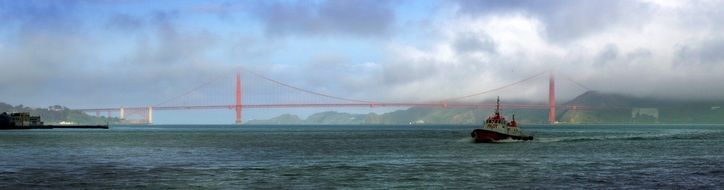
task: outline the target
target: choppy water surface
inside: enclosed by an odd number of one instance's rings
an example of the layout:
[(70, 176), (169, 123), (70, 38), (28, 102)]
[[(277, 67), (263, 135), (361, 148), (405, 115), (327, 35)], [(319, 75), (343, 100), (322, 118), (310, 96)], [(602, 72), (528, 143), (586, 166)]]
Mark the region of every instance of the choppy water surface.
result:
[(280, 188), (311, 189), (340, 187), (363, 188), (468, 188), (479, 189), (502, 188), (669, 188), (724, 188), (724, 125), (662, 125), (640, 126), (611, 125), (607, 126), (523, 126), (524, 131), (535, 135), (536, 140), (529, 142), (509, 142), (490, 144), (473, 144), (468, 134), (475, 126), (192, 126), (113, 126), (108, 130), (30, 130), (0, 131), (0, 189), (17, 188), (242, 188)]

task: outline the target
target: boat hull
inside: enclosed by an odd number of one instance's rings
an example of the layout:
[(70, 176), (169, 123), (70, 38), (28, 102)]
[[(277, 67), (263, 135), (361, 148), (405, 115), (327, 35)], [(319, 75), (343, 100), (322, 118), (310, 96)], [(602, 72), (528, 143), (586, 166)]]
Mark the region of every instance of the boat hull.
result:
[(513, 135), (482, 129), (475, 129), (472, 133), (471, 131), (471, 136), (474, 138), (476, 143), (487, 143), (496, 142), (502, 140), (510, 139), (515, 140), (521, 140), (525, 141), (529, 140), (533, 140), (533, 136)]

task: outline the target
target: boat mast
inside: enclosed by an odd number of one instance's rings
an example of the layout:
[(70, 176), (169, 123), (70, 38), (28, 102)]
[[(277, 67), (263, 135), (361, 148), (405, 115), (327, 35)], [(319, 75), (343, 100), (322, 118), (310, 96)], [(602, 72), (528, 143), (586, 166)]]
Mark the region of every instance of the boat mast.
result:
[(498, 95), (497, 100), (497, 101), (495, 113), (497, 115), (499, 115), (500, 105), (500, 100)]

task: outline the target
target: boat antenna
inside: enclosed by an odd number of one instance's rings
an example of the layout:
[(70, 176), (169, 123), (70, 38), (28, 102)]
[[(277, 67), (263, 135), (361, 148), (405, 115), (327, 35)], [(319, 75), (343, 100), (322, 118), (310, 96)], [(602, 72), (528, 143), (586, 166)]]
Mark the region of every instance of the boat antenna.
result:
[(500, 99), (498, 95), (497, 100), (497, 101), (495, 113), (497, 115), (499, 115), (500, 105)]

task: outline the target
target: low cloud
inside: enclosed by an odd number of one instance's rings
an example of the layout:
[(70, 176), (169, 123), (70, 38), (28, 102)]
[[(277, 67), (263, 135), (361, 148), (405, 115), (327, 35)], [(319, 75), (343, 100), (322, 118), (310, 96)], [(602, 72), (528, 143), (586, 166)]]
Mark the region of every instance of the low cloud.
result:
[(262, 20), (267, 33), (273, 36), (296, 35), (347, 35), (367, 37), (372, 37), (388, 35), (391, 31), (395, 16), (393, 11), (387, 2), (382, 1), (364, 0), (351, 0), (349, 1), (322, 1), (318, 3), (313, 3), (305, 1), (291, 2), (267, 2), (256, 5), (257, 10), (255, 12), (257, 17)]
[(109, 29), (113, 30), (130, 31), (135, 31), (142, 28), (144, 24), (144, 21), (136, 17), (126, 14), (120, 13), (116, 13), (111, 16), (108, 20), (107, 24), (106, 25)]
[[(438, 101), (491, 89), (551, 70), (556, 73), (560, 98), (565, 100), (586, 91), (569, 79), (595, 90), (647, 97), (678, 99), (724, 99), (724, 87), (715, 82), (724, 80), (724, 56), (720, 53), (724, 48), (724, 11), (718, 10), (722, 3), (705, 1), (671, 5), (645, 1), (470, 1), (438, 2), (441, 6), (419, 19), (407, 20), (399, 4), (361, 0), (357, 1), (324, 1), (262, 2), (198, 6), (194, 8), (174, 7), (137, 13), (105, 12), (90, 20), (76, 11), (87, 4), (81, 1), (70, 3), (4, 1), (0, 3), (0, 17), (9, 25), (0, 30), (0, 67), (7, 68), (0, 71), (0, 100), (15, 103), (33, 102), (38, 105), (65, 104), (72, 107), (153, 104), (178, 95), (216, 77), (231, 75), (240, 66), (300, 87), (339, 96), (370, 100), (415, 102)], [(547, 82), (544, 76), (510, 89), (460, 101), (477, 101), (501, 95), (514, 99), (546, 101)], [(223, 18), (205, 15), (223, 13)], [(278, 95), (273, 93), (249, 96)], [(374, 55), (369, 58), (360, 55)]]
[(503, 0), (482, 1), (470, 0), (458, 0), (457, 4), (462, 15), (471, 15), (475, 16), (488, 15), (503, 15), (517, 12), (526, 14), (536, 18), (545, 23), (546, 37), (553, 42), (566, 42), (593, 34), (604, 32), (611, 27), (635, 27), (641, 24), (639, 21), (644, 21), (649, 19), (651, 8), (647, 3), (635, 1), (621, 0), (603, 1), (585, 0), (581, 1), (559, 0), (546, 1), (526, 0), (507, 1)]
[[(73, 12), (74, 6), (60, 7), (62, 5), (23, 5), (26, 9), (38, 11), (20, 12), (16, 14), (33, 14), (39, 11), (49, 11), (46, 16), (38, 15), (29, 16), (19, 15), (10, 18), (7, 23), (15, 23), (16, 28), (6, 29), (0, 44), (12, 43), (0, 47), (0, 87), (1, 101), (5, 102), (39, 106), (62, 104), (73, 107), (133, 105), (149, 105), (179, 94), (221, 73), (225, 73), (234, 66), (215, 61), (209, 53), (217, 48), (218, 36), (207, 31), (186, 30), (179, 27), (175, 20), (179, 18), (178, 12), (159, 11), (151, 13), (146, 17), (123, 14), (113, 14), (108, 17), (105, 28), (89, 29), (86, 22)], [(99, 30), (104, 33), (89, 33), (94, 30)], [(125, 34), (121, 39), (117, 39), (119, 34)]]
[[(520, 7), (534, 9), (530, 4), (505, 7), (482, 14), (470, 14), (468, 9), (451, 9), (465, 14), (441, 14), (454, 16), (436, 18), (432, 27), (437, 29), (434, 36), (422, 46), (394, 40), (381, 50), (384, 56), (374, 64), (376, 69), (354, 74), (379, 77), (366, 84), (338, 85), (350, 87), (338, 92), (357, 92), (351, 94), (365, 94), (360, 91), (374, 91), (377, 97), (394, 101), (436, 101), (451, 97), (460, 96), (495, 88), (548, 70), (554, 71), (558, 77), (558, 94), (561, 99), (570, 99), (588, 89), (646, 97), (670, 99), (724, 99), (724, 88), (714, 82), (724, 80), (724, 59), (716, 52), (720, 52), (723, 36), (714, 28), (722, 28), (717, 22), (715, 6), (662, 7), (644, 2), (623, 3), (618, 1), (613, 7), (623, 6), (627, 9), (640, 9), (641, 16), (627, 15), (618, 11), (608, 11), (612, 6), (594, 10), (596, 3), (581, 5), (585, 8), (567, 7), (573, 5), (551, 5), (551, 10), (591, 12), (595, 20), (608, 14), (622, 14), (605, 23), (594, 23), (593, 30), (566, 35), (565, 43), (550, 35), (560, 20), (551, 20), (550, 16), (538, 15), (551, 12), (544, 7), (540, 10), (524, 11), (509, 11)], [(501, 94), (516, 99), (546, 101), (547, 84), (544, 76), (532, 82), (522, 84), (510, 90), (468, 99), (472, 101), (490, 98)], [(706, 18), (712, 21), (700, 26), (690, 26), (690, 22), (702, 22), (693, 18)], [(331, 78), (340, 79), (349, 78), (349, 74), (344, 72)], [(586, 19), (589, 14), (569, 13)], [(682, 13), (687, 13), (689, 17), (675, 17)], [(334, 80), (329, 83), (343, 82), (346, 80)]]

